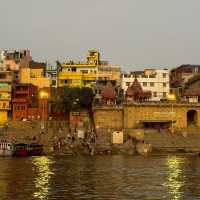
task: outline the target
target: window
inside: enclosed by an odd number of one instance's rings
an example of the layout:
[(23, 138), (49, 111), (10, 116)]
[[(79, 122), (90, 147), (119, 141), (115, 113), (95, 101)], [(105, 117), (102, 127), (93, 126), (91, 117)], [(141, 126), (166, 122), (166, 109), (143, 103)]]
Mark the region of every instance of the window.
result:
[(143, 82), (143, 86), (146, 87), (147, 86), (147, 82)]
[(72, 72), (76, 72), (76, 70), (77, 72), (76, 67), (72, 67), (71, 70)]
[(164, 93), (163, 91), (163, 97), (166, 97), (167, 96), (165, 91)]
[(154, 87), (154, 82), (150, 82), (150, 87)]
[(130, 87), (128, 86), (130, 86), (130, 82), (126, 82), (126, 86)]
[(163, 83), (163, 87), (166, 87), (167, 84), (165, 83)]
[(56, 86), (56, 80), (52, 80), (52, 83), (50, 83), (54, 86)]
[(88, 73), (88, 70), (81, 70), (82, 73)]
[(153, 92), (153, 96), (156, 97), (157, 97), (157, 92)]
[(163, 78), (166, 78), (167, 75), (168, 74), (164, 73), (162, 74)]
[(71, 84), (72, 82), (72, 80), (70, 79), (64, 79), (66, 80), (62, 80), (61, 84)]

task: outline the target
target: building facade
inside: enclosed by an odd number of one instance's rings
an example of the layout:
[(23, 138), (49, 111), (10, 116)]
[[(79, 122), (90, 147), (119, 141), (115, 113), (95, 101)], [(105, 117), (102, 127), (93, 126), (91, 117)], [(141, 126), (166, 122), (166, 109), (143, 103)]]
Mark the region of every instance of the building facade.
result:
[(40, 88), (50, 87), (50, 78), (46, 77), (46, 63), (42, 63), (33, 61), (30, 61), (28, 65), (28, 67), (21, 68), (20, 71), (20, 80), (19, 82), (23, 84), (32, 84)]
[(170, 82), (171, 92), (175, 94), (176, 94), (176, 96), (177, 100), (181, 100), (183, 94), (185, 89), (185, 84), (193, 77), (199, 74), (200, 72), (200, 65), (192, 65), (186, 64), (188, 65), (182, 65), (178, 67), (171, 70), (170, 75)]
[(58, 66), (59, 70), (58, 75), (58, 83), (57, 81), (58, 87), (66, 86), (71, 87), (91, 87), (95, 84), (96, 80), (97, 73), (98, 67), (100, 60), (100, 55), (98, 51), (94, 50), (90, 50), (88, 53), (86, 62), (77, 62), (71, 61), (61, 64)]
[(12, 72), (4, 69), (3, 71), (0, 67), (0, 124), (4, 123), (8, 120), (9, 114), (11, 111), (11, 102), (12, 84)]
[[(13, 89), (12, 107), (13, 115), (13, 120), (31, 119), (40, 120), (42, 119), (47, 120), (48, 118), (48, 97), (46, 98), (42, 98), (40, 94), (41, 90), (38, 87), (31, 84), (16, 84)], [(46, 90), (45, 93), (47, 93)]]
[(15, 50), (1, 50), (0, 52), (1, 56), (0, 60), (1, 60), (0, 62), (3, 67), (11, 71), (12, 71), (13, 75), (13, 82), (18, 83), (20, 78), (20, 74), (19, 73), (21, 68), (29, 66), (28, 65), (28, 64), (32, 59), (31, 55), (29, 50), (25, 49), (19, 50), (13, 49)]
[(57, 67), (47, 65), (46, 72), (46, 77), (50, 79), (50, 87), (58, 88), (57, 87), (57, 78), (58, 72)]
[(166, 99), (170, 91), (169, 82), (169, 70), (167, 69), (146, 69), (143, 71), (138, 71), (132, 72), (128, 74), (123, 74), (122, 77), (122, 88), (125, 94), (129, 86), (134, 82), (134, 81), (136, 77), (138, 81), (141, 85), (143, 90), (147, 91), (151, 91), (152, 95), (150, 99), (150, 101), (159, 101), (162, 99)]
[(98, 67), (97, 75), (96, 79), (96, 83), (94, 87), (95, 95), (95, 101), (97, 102), (101, 102), (102, 98), (102, 95), (101, 95), (104, 88), (110, 82), (116, 91), (116, 95), (118, 95), (121, 85), (121, 70), (119, 66), (111, 65), (109, 63), (105, 62), (100, 62), (100, 64)]

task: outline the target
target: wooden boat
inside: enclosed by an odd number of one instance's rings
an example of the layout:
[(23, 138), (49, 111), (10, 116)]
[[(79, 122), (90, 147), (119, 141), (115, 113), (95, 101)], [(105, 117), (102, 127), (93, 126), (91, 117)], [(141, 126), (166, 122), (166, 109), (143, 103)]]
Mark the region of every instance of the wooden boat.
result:
[(28, 156), (28, 145), (23, 143), (17, 143), (19, 144), (14, 144), (14, 154), (12, 155), (19, 157), (24, 157)]
[(28, 155), (31, 156), (40, 156), (42, 154), (43, 150), (43, 145), (37, 144), (38, 143), (33, 143), (29, 145), (28, 146)]
[(0, 156), (12, 156), (14, 152), (13, 143), (5, 141), (0, 141)]
[(20, 144), (15, 144), (14, 147), (14, 154), (12, 155), (19, 157), (35, 156), (40, 156), (42, 154), (43, 150), (43, 145), (42, 145), (35, 143), (30, 144), (18, 143)]

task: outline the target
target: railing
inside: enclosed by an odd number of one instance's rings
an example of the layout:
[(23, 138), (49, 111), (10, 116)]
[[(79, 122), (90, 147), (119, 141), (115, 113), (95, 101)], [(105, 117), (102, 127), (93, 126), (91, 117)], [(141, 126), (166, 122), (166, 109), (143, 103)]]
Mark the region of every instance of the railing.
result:
[(7, 97), (3, 96), (1, 97), (0, 95), (0, 100), (11, 100), (11, 96), (5, 96)]
[(0, 82), (11, 82), (12, 80), (12, 78), (10, 77), (6, 78), (0, 78)]
[(6, 86), (4, 87), (0, 87), (0, 92), (11, 92), (12, 88), (11, 90), (11, 86)]

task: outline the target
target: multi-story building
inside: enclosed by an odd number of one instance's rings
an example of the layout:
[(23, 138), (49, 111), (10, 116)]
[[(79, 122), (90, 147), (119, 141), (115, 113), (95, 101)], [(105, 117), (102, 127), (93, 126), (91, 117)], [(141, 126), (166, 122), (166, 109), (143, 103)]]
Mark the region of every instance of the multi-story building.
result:
[(15, 84), (13, 91), (12, 105), (13, 113), (13, 120), (19, 120), (31, 118), (32, 119), (39, 119), (43, 118), (44, 120), (48, 119), (48, 97), (44, 98), (43, 99), (44, 94), (48, 94), (47, 91), (43, 91), (38, 89), (38, 87), (31, 84)]
[(111, 83), (115, 90), (116, 90), (116, 93), (118, 96), (121, 84), (121, 70), (119, 66), (117, 66), (111, 65), (106, 62), (100, 62), (100, 64), (98, 67), (97, 75), (96, 79), (96, 83), (94, 87), (95, 93), (95, 101), (97, 102), (101, 102), (102, 97), (101, 92), (102, 94), (102, 91), (108, 83)]
[(91, 87), (95, 84), (97, 75), (98, 67), (98, 66), (100, 62), (100, 55), (98, 51), (94, 50), (90, 50), (88, 53), (86, 62), (77, 62), (71, 61), (64, 63), (63, 63), (58, 66), (59, 70), (58, 75), (58, 81), (57, 83), (58, 87), (66, 86), (71, 87)]
[(5, 69), (0, 68), (0, 124), (6, 122), (8, 120), (9, 114), (11, 111), (11, 101), (12, 83), (12, 72)]
[(128, 74), (123, 74), (122, 77), (122, 88), (125, 94), (129, 86), (131, 86), (135, 79), (136, 78), (141, 85), (143, 90), (146, 91), (151, 91), (152, 95), (150, 101), (159, 101), (162, 99), (168, 98), (167, 97), (170, 91), (169, 86), (169, 70), (167, 69), (146, 69), (143, 71), (138, 71), (132, 72)]
[(25, 49), (21, 49), (23, 50), (1, 50), (0, 52), (1, 56), (1, 62), (5, 68), (12, 71), (13, 75), (13, 82), (17, 83), (17, 81), (18, 83), (20, 78), (19, 74), (19, 70), (24, 67), (27, 67), (29, 62), (33, 59), (32, 58), (29, 50)]
[(46, 88), (50, 87), (50, 78), (49, 78), (45, 76), (46, 67), (46, 63), (42, 63), (33, 61), (31, 61), (28, 63), (28, 67), (24, 67), (20, 69), (20, 81), (18, 82), (28, 84), (32, 84), (38, 87), (39, 88)]
[(170, 75), (170, 84), (171, 92), (172, 92), (177, 95), (176, 96), (178, 100), (181, 100), (181, 97), (184, 91), (183, 92), (186, 83), (194, 76), (198, 75), (200, 72), (200, 65), (191, 65), (187, 64), (189, 65), (182, 65), (178, 67), (171, 70)]
[(58, 72), (57, 67), (53, 66), (47, 65), (46, 70), (46, 78), (47, 76), (50, 80), (50, 86), (56, 88), (57, 86), (57, 76)]

